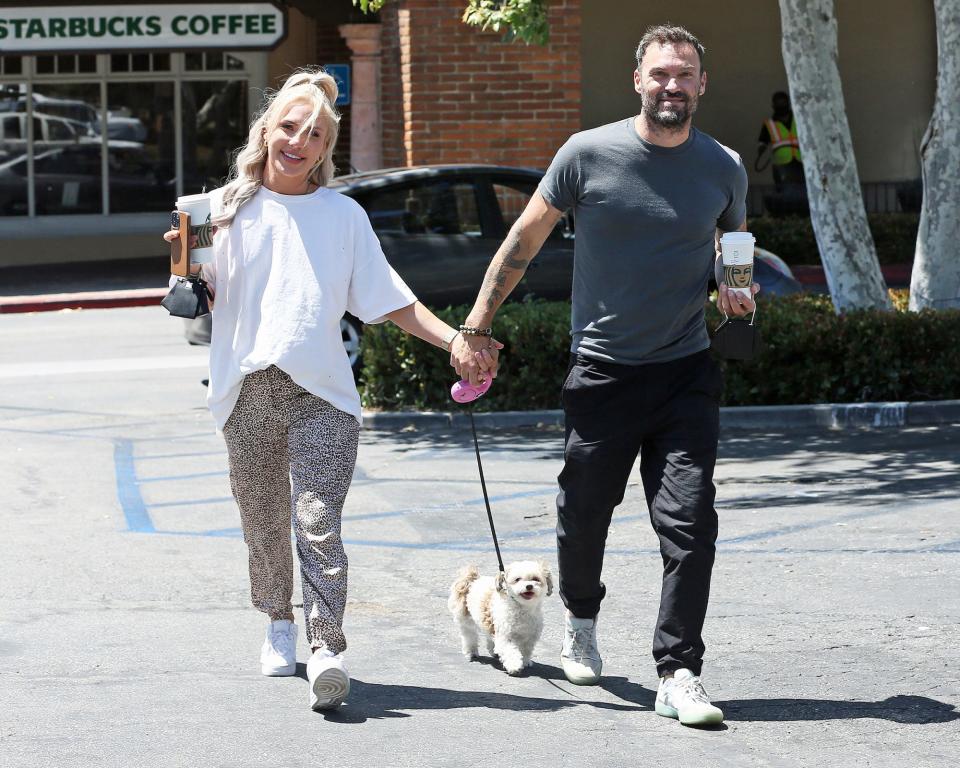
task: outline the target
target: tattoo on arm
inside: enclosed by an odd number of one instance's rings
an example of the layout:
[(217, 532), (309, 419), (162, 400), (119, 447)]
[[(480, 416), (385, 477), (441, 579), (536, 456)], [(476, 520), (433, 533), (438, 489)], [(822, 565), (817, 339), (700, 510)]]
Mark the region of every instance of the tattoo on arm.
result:
[(518, 270), (522, 273), (526, 270), (532, 258), (523, 255), (522, 235), (523, 231), (522, 217), (513, 225), (496, 258), (486, 276), (483, 288), (486, 297), (486, 308), (490, 311), (496, 310), (511, 290), (506, 288), (508, 277)]

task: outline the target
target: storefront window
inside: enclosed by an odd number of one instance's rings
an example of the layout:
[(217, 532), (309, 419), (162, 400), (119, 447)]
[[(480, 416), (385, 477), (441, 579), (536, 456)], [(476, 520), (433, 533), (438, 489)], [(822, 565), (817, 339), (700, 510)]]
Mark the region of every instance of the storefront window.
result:
[(103, 212), (102, 195), (102, 144), (99, 133), (99, 85), (94, 83), (71, 83), (67, 84), (37, 84), (33, 90), (34, 160), (34, 185), (37, 215), (57, 214), (98, 213)]
[(176, 197), (176, 170), (174, 128), (174, 83), (161, 81), (144, 83), (112, 83), (107, 87), (108, 174), (111, 212), (160, 211), (169, 210)]
[(245, 142), (248, 125), (246, 100), (247, 84), (245, 80), (184, 82), (182, 86), (183, 140), (183, 191), (188, 194), (216, 188), (225, 182), (233, 152)]
[(0, 85), (0, 142), (0, 215), (13, 215), (26, 213), (28, 204), (27, 193), (26, 116), (14, 113), (20, 94), (19, 86), (14, 84)]
[[(248, 122), (248, 84), (242, 59), (219, 51), (195, 54), (138, 52), (115, 54), (66, 54), (0, 58), (0, 216), (130, 213), (169, 211), (178, 195), (212, 189), (225, 183), (233, 153), (245, 142)], [(31, 132), (26, 120), (32, 111)]]

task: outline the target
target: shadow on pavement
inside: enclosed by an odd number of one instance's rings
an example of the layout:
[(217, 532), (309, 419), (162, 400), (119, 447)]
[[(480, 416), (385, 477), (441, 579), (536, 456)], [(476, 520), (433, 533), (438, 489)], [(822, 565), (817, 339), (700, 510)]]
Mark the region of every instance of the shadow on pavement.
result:
[(952, 705), (922, 696), (908, 695), (894, 695), (882, 701), (870, 702), (817, 699), (751, 699), (718, 703), (723, 708), (728, 721), (745, 722), (817, 721), (867, 718), (882, 719), (901, 724), (943, 723), (960, 720), (960, 713)]

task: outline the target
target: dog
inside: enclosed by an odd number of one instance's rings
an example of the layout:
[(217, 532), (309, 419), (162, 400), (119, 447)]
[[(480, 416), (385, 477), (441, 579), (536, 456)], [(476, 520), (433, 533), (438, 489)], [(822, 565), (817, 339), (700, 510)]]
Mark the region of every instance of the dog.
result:
[(463, 655), (469, 660), (477, 659), (480, 634), (485, 634), (488, 652), (498, 657), (508, 675), (517, 675), (532, 664), (531, 655), (543, 628), (542, 606), (544, 598), (553, 593), (553, 579), (548, 567), (543, 561), (522, 561), (509, 564), (505, 572), (495, 576), (480, 576), (476, 566), (468, 566), (462, 570), (451, 588), (448, 606), (461, 635)]

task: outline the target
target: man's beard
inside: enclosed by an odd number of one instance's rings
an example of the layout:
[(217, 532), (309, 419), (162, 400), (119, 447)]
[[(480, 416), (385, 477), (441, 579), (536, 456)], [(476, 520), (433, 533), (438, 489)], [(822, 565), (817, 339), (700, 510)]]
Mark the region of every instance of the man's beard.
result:
[(669, 100), (680, 103), (678, 107), (667, 108), (659, 103), (659, 96), (653, 100), (644, 93), (642, 100), (642, 110), (649, 120), (656, 125), (667, 130), (679, 130), (688, 122), (698, 106), (698, 98), (695, 96), (689, 99), (683, 95)]

